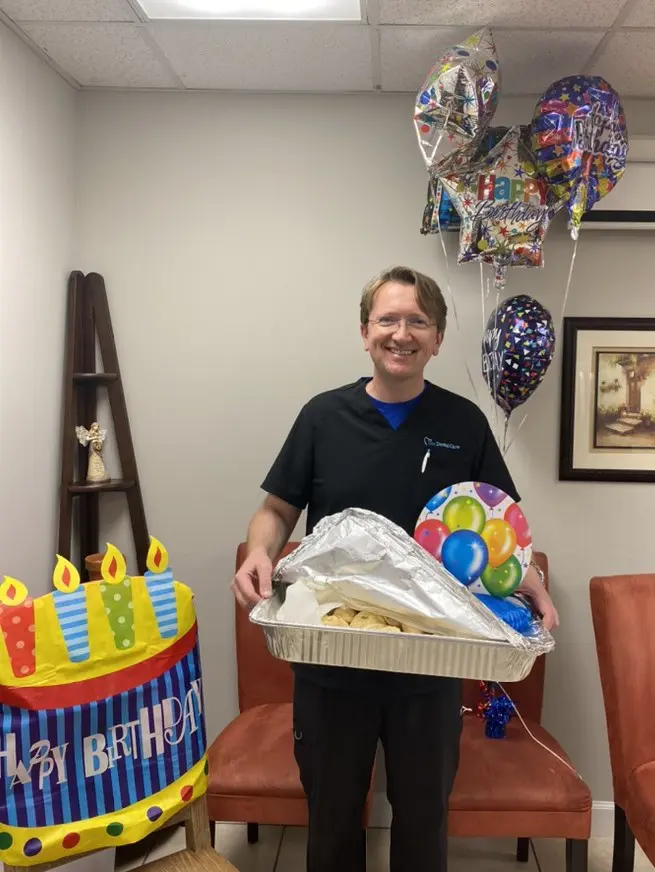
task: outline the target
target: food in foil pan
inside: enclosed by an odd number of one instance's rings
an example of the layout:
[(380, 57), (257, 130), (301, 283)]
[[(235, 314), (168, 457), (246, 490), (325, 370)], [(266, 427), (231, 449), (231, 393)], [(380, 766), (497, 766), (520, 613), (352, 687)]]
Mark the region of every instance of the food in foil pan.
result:
[(407, 633), (424, 634), (423, 630), (413, 628), (408, 624), (370, 612), (358, 611), (349, 607), (343, 606), (332, 610), (321, 619), (322, 623), (329, 626), (349, 627), (355, 629), (373, 630), (378, 632)]
[(548, 653), (554, 646), (553, 636), (536, 619), (529, 633), (521, 634), (500, 619), (403, 530), (386, 518), (364, 509), (352, 508), (323, 519), (295, 550), (279, 562), (273, 577), (274, 584), (285, 586), (285, 600), (278, 612), (277, 620), (285, 624), (321, 625), (340, 630), (366, 629), (393, 633), (398, 631), (501, 642), (536, 654)]

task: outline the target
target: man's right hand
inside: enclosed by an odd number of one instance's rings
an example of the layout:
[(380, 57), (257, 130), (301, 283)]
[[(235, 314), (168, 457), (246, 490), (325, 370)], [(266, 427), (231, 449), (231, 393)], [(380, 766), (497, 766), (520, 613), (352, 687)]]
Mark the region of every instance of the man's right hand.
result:
[(247, 557), (237, 572), (231, 584), (231, 589), (240, 605), (250, 611), (261, 599), (271, 598), (271, 581), (273, 566), (271, 559), (265, 549), (255, 549)]

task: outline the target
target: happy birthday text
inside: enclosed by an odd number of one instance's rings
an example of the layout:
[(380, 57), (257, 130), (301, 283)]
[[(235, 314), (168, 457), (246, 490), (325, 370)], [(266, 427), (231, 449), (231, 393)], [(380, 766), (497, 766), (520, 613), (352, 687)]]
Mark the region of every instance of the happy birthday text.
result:
[[(144, 707), (139, 710), (137, 719), (109, 727), (105, 733), (97, 733), (84, 737), (80, 749), (79, 742), (72, 754), (82, 753), (85, 779), (100, 776), (123, 758), (146, 759), (164, 754), (167, 748), (175, 746), (200, 729), (202, 709), (201, 679), (190, 681), (190, 689), (182, 699), (172, 695), (151, 707)], [(0, 748), (0, 775), (11, 779), (11, 789), (18, 783), (27, 784), (31, 782), (35, 773), (38, 788), (42, 790), (47, 780), (55, 776), (58, 784), (67, 782), (66, 761), (71, 742), (53, 746), (48, 739), (40, 739), (30, 746), (28, 760), (18, 758), (16, 733), (10, 731), (4, 735), (4, 743)]]

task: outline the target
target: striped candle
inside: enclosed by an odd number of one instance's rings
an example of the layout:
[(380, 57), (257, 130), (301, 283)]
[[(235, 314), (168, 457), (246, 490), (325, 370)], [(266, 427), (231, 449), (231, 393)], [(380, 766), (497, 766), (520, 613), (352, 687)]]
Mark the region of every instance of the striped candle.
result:
[(90, 655), (86, 590), (80, 583), (80, 577), (76, 567), (65, 558), (58, 555), (53, 577), (53, 582), (56, 589), (52, 595), (58, 620), (65, 642), (69, 658), (73, 662), (82, 662), (87, 660)]
[(144, 576), (148, 592), (154, 611), (159, 631), (162, 638), (171, 638), (176, 636), (178, 632), (177, 605), (175, 592), (173, 572), (168, 566), (168, 553), (164, 545), (152, 536), (146, 562), (148, 569)]

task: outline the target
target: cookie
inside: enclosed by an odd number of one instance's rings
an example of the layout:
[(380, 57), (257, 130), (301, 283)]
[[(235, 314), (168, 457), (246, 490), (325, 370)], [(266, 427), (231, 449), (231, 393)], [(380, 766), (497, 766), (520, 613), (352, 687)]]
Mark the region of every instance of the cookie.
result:
[(342, 619), (346, 621), (349, 625), (357, 614), (356, 610), (346, 606), (342, 606), (331, 612), (331, 614)]
[(384, 627), (386, 626), (381, 617), (368, 612), (358, 612), (349, 625), (352, 628), (368, 629)]
[(343, 618), (339, 617), (334, 614), (327, 614), (321, 618), (321, 622), (325, 625), (329, 626), (346, 628), (350, 625)]

